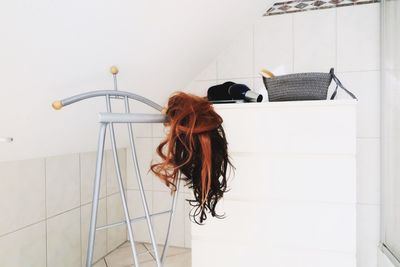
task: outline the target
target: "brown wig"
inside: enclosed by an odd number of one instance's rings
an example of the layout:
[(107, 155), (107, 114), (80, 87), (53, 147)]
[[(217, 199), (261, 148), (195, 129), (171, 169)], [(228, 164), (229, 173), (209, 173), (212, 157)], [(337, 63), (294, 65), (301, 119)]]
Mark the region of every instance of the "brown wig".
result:
[(181, 92), (178, 92), (169, 98), (166, 114), (168, 119), (166, 126), (169, 126), (169, 131), (165, 140), (161, 142), (157, 149), (157, 153), (161, 158), (163, 162), (151, 165), (151, 170), (172, 190), (177, 190), (176, 185), (179, 174), (183, 174), (182, 178), (188, 187), (192, 189), (194, 193), (194, 200), (188, 200), (192, 208), (190, 215), (197, 224), (202, 224), (207, 218), (206, 212), (209, 212), (213, 217), (222, 218), (224, 217), (217, 214), (215, 210), (217, 203), (223, 196), (227, 189), (227, 171), (228, 165), (231, 166), (228, 155), (226, 138), (222, 125), (223, 120), (214, 110), (209, 101), (203, 98)]

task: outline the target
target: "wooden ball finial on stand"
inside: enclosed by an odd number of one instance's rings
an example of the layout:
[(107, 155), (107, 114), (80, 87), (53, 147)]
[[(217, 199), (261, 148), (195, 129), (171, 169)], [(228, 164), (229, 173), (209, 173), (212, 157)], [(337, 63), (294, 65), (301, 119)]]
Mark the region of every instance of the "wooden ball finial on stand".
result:
[(112, 75), (117, 75), (119, 71), (120, 70), (116, 67), (118, 66), (111, 66), (110, 71)]
[(117, 66), (111, 66), (110, 71), (113, 76), (114, 80), (114, 90), (118, 91), (116, 90), (118, 90), (117, 83), (117, 75), (119, 72), (119, 70)]

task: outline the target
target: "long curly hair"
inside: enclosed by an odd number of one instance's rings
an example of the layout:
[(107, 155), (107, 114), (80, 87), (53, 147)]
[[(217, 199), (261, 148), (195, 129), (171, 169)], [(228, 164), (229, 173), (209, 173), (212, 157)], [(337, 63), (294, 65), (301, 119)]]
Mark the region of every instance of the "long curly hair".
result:
[(207, 218), (207, 211), (214, 217), (221, 218), (225, 216), (217, 214), (215, 210), (218, 202), (227, 190), (227, 172), (228, 166), (232, 166), (228, 155), (227, 142), (224, 130), (222, 126), (223, 119), (217, 114), (209, 101), (203, 98), (194, 95), (178, 92), (169, 98), (168, 107), (166, 113), (168, 120), (165, 125), (170, 127), (166, 138), (157, 148), (157, 152), (162, 161), (151, 165), (151, 170), (172, 190), (177, 190), (176, 185), (177, 180), (182, 173), (182, 178), (188, 187), (192, 189), (194, 193), (194, 200), (188, 200), (192, 208), (190, 215), (195, 223), (202, 224)]

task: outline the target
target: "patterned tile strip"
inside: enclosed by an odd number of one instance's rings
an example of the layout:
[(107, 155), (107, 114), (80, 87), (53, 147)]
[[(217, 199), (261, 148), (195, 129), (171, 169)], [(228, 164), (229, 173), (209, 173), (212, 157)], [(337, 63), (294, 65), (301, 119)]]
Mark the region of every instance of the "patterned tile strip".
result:
[(268, 16), (284, 14), (314, 10), (340, 7), (356, 5), (376, 3), (380, 2), (380, 0), (297, 0), (293, 1), (282, 2), (275, 3), (272, 7), (267, 10), (264, 16)]

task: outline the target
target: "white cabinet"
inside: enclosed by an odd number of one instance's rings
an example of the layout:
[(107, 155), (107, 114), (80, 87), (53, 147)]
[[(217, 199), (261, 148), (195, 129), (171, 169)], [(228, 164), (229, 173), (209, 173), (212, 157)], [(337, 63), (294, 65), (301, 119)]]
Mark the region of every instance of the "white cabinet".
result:
[(219, 205), (218, 210), (226, 215), (226, 219), (209, 218), (203, 226), (192, 225), (192, 267), (251, 266), (284, 267), (356, 267), (356, 178), (355, 167), (356, 139), (356, 103), (352, 101), (305, 101), (297, 102), (239, 104), (215, 105), (216, 110), (223, 118), (233, 164), (236, 168), (234, 177), (229, 181), (229, 191)]

